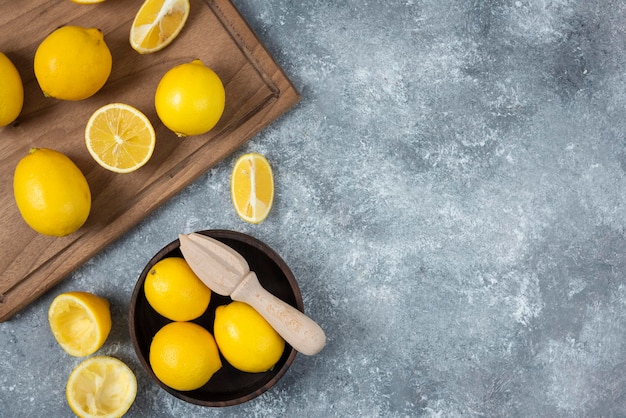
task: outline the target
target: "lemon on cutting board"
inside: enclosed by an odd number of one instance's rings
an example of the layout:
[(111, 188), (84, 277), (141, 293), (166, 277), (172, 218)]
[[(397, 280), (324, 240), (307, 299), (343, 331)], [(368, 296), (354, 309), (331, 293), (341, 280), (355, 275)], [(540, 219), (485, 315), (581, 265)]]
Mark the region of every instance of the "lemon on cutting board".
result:
[(13, 185), (15, 202), (22, 217), (30, 227), (41, 234), (60, 237), (75, 232), (86, 222), (91, 210), (91, 193), (87, 180), (81, 171), (70, 158), (60, 152), (44, 148), (33, 148), (18, 163), (14, 172)]
[(97, 163), (108, 170), (118, 173), (130, 173), (145, 165), (150, 160), (156, 145), (156, 137), (154, 129), (148, 118), (140, 111), (134, 107), (123, 103), (111, 103), (96, 110), (89, 119), (85, 131), (85, 140), (88, 151)]
[(133, 49), (142, 54), (149, 54), (160, 50), (166, 47), (176, 38), (183, 28), (189, 15), (190, 9), (190, 5), (189, 0), (145, 0), (138, 11), (131, 26), (129, 40)]
[(19, 115), (23, 107), (24, 99), (24, 92), (22, 80), (17, 69), (10, 59), (0, 51), (0, 127), (10, 125)]
[(112, 70), (112, 56), (100, 29), (68, 25), (57, 29), (47, 36), (37, 48), (34, 58), (34, 72), (41, 89), (46, 96), (64, 100), (82, 100), (92, 96), (104, 86)]
[(149, 349), (149, 363), (154, 373), (161, 382), (175, 390), (186, 391), (197, 389), (207, 383), (210, 379), (222, 366), (217, 346), (211, 333), (201, 326), (192, 322), (171, 322), (160, 329), (154, 336)]
[(217, 307), (215, 312), (214, 335), (220, 351), (229, 364), (241, 371), (253, 373), (263, 372), (271, 369), (278, 361), (282, 355), (285, 347), (285, 341), (257, 311), (246, 303), (236, 301)]
[(110, 305), (107, 299), (88, 292), (66, 292), (55, 297), (48, 310), (48, 319), (51, 330), (55, 338), (64, 351), (73, 356), (78, 357), (87, 356), (96, 352), (105, 342), (110, 332), (112, 324), (110, 310)]
[(164, 125), (180, 137), (199, 135), (209, 132), (219, 121), (225, 108), (225, 92), (224, 87), (218, 75), (210, 68), (203, 64), (199, 59), (190, 62), (178, 65), (167, 71), (158, 84), (155, 95), (155, 106), (157, 114)]
[(69, 406), (76, 415), (82, 418), (107, 418), (122, 417), (130, 408), (134, 402), (137, 392), (137, 379), (133, 372), (125, 363), (118, 359), (110, 356), (94, 356), (83, 361), (72, 370), (66, 385), (66, 398)]

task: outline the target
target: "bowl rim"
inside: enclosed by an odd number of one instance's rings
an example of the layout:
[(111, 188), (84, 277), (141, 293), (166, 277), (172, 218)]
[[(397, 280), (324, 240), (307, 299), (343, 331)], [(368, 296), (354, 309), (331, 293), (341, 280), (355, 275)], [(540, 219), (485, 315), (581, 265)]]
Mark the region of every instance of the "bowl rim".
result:
[[(215, 401), (202, 400), (190, 396), (183, 392), (170, 388), (159, 380), (152, 370), (147, 359), (142, 355), (135, 327), (136, 303), (138, 298), (143, 290), (143, 284), (148, 273), (157, 261), (163, 258), (168, 254), (180, 247), (180, 239), (176, 239), (160, 249), (147, 263), (138, 277), (131, 297), (128, 315), (128, 324), (130, 337), (136, 356), (144, 369), (154, 382), (164, 390), (175, 397), (192, 404), (209, 407), (226, 407), (241, 404), (260, 396), (276, 384), (285, 374), (295, 359), (297, 351), (286, 342), (285, 351), (289, 350), (289, 355), (284, 363), (267, 382), (257, 389), (247, 394), (232, 399)], [(291, 270), (281, 257), (271, 247), (260, 240), (248, 234), (236, 231), (224, 229), (208, 229), (195, 232), (218, 239), (222, 238), (241, 242), (260, 251), (273, 261), (283, 273), (288, 281), (296, 303), (296, 307), (299, 311), (304, 312), (304, 304), (299, 286)]]

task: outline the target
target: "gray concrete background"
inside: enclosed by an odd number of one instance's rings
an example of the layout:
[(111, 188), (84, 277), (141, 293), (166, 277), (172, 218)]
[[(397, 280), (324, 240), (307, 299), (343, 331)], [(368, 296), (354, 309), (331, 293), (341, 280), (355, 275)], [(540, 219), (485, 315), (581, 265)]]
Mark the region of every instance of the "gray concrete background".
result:
[[(88, 290), (107, 296), (112, 303), (115, 326), (101, 353), (117, 356), (131, 365), (139, 380), (138, 398), (128, 415), (135, 417), (247, 416), (252, 417), (626, 417), (626, 203), (626, 4), (621, 1), (445, 1), (434, 0), (310, 2), (235, 0), (237, 6), (303, 95), (301, 103), (9, 322), (0, 325), (0, 417), (70, 416), (63, 390), (69, 372), (79, 362), (61, 352), (48, 329), (46, 310), (53, 297), (66, 290)], [(144, 263), (179, 232), (219, 228), (246, 232), (268, 243), (288, 262), (300, 284), (307, 312), (327, 331), (328, 345), (317, 357), (299, 356), (277, 387), (246, 404), (224, 409), (209, 409), (182, 403), (155, 386), (141, 369), (130, 344), (126, 323), (129, 297)], [(247, 151), (263, 152), (275, 167), (277, 201), (268, 219), (258, 227), (242, 223), (231, 208), (228, 180), (235, 158)]]

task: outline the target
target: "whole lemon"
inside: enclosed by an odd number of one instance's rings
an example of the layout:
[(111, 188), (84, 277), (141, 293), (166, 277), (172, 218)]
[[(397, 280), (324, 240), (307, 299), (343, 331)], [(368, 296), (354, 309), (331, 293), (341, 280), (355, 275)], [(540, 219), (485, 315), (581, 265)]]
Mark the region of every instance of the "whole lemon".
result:
[(254, 373), (267, 371), (275, 365), (282, 355), (285, 345), (285, 341), (257, 311), (246, 303), (236, 301), (229, 304), (217, 307), (215, 312), (214, 333), (216, 341), (220, 351), (224, 357), (232, 366), (241, 371)]
[(221, 368), (222, 364), (214, 338), (206, 329), (192, 322), (171, 322), (160, 329), (154, 336), (150, 346), (149, 355), (149, 363), (154, 373), (161, 382), (174, 389), (182, 391), (194, 390), (206, 384), (215, 373)]
[(53, 236), (65, 236), (79, 229), (87, 220), (91, 207), (91, 195), (89, 186), (83, 174), (70, 158), (58, 151), (42, 148), (32, 148), (29, 153), (19, 161), (15, 169), (13, 182), (14, 196), (17, 206), (23, 218), (30, 227), (41, 234)]
[(47, 96), (65, 100), (81, 100), (92, 96), (104, 86), (111, 72), (112, 66), (112, 57), (101, 30), (94, 28), (86, 28), (78, 26), (62, 26), (47, 36), (37, 48), (34, 59), (34, 70), (36, 78), (43, 92)]
[(225, 105), (225, 92), (224, 87), (219, 77), (213, 70), (206, 66), (198, 59), (191, 62), (179, 65), (169, 70), (162, 78), (157, 87), (155, 95), (155, 106), (157, 114), (165, 126), (181, 137), (204, 134), (209, 131), (217, 124), (223, 113)]
[(147, 275), (144, 285), (145, 296), (149, 303), (158, 313), (167, 318), (176, 321), (189, 321), (197, 318), (205, 312), (209, 304), (211, 296), (211, 291), (195, 274), (184, 259), (180, 257), (169, 257), (161, 260), (154, 265)]
[(0, 52), (0, 126), (6, 126), (13, 122), (19, 115), (22, 109), (24, 100), (24, 93), (22, 81), (18, 71), (14, 65), (6, 55)]

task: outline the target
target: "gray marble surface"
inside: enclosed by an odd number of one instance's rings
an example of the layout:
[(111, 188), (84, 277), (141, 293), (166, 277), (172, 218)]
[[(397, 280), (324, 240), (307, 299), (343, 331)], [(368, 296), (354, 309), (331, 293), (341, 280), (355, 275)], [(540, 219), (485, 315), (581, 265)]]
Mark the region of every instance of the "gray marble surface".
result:
[[(0, 417), (71, 416), (63, 390), (69, 372), (78, 363), (60, 351), (49, 330), (45, 313), (53, 297), (64, 291), (87, 290), (107, 296), (113, 305), (114, 328), (102, 352), (125, 360), (137, 374), (140, 390), (128, 417), (170, 417), (231, 416), (270, 417), (626, 417), (626, 138), (626, 4), (621, 1), (479, 1), (415, 0), (311, 2), (235, 0), (235, 4), (302, 93), (302, 102), (6, 324), (0, 324)], [(276, 388), (245, 404), (221, 410), (189, 405), (167, 394), (149, 380), (133, 352), (126, 324), (129, 299), (136, 279), (147, 259), (180, 232), (220, 228), (246, 232), (266, 242), (285, 258), (300, 283), (306, 310), (327, 331), (328, 345), (317, 357), (299, 356)], [(228, 182), (233, 160), (248, 150), (265, 154), (275, 167), (276, 203), (268, 219), (258, 227), (241, 222), (231, 207)]]

